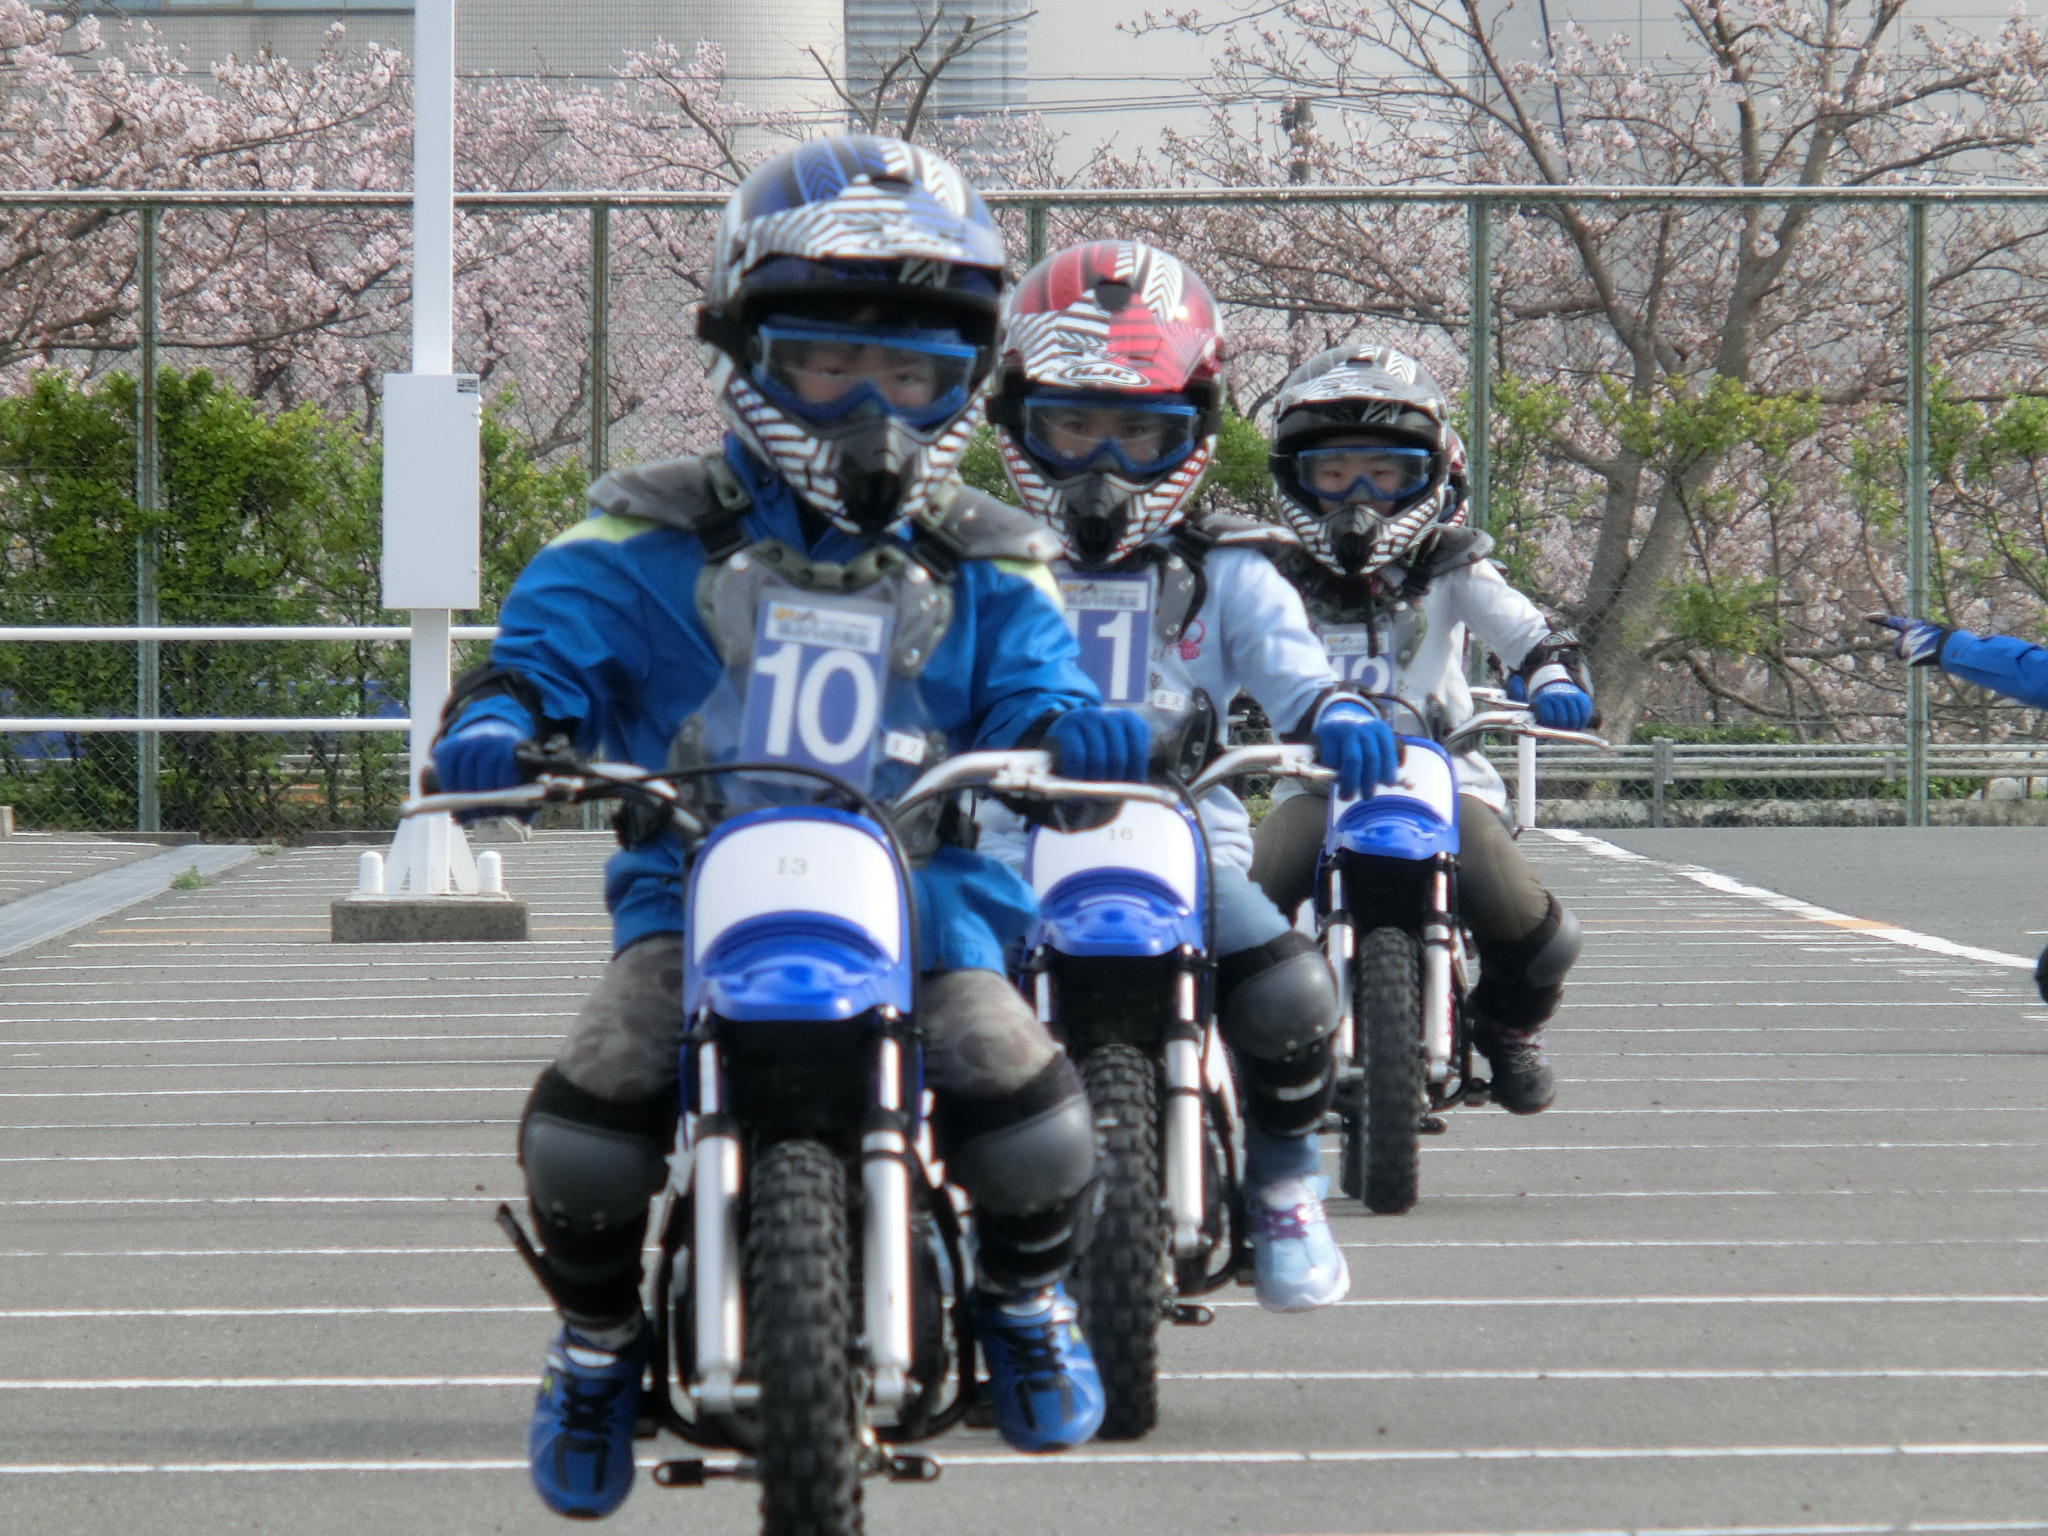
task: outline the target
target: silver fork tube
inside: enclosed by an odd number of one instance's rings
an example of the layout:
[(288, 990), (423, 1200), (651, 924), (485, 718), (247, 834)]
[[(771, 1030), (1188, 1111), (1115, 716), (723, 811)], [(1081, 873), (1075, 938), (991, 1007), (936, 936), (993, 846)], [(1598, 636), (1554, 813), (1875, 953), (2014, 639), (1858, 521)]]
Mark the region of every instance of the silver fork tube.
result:
[[(862, 1174), (865, 1199), (863, 1303), (874, 1404), (886, 1408), (898, 1407), (910, 1396), (912, 1359), (910, 1149), (901, 1131), (894, 1129), (870, 1129), (862, 1138)], [(881, 1039), (876, 1054), (876, 1103), (883, 1111), (900, 1111), (901, 1046), (895, 1039)]]
[(1195, 1040), (1176, 1038), (1165, 1042), (1163, 1064), (1166, 1095), (1165, 1136), (1166, 1196), (1174, 1254), (1184, 1257), (1199, 1252), (1203, 1245), (1202, 1225), (1204, 1213), (1201, 1101), (1201, 1056)]
[[(693, 1246), (697, 1396), (702, 1411), (727, 1414), (737, 1409), (737, 1384), (743, 1356), (741, 1256), (738, 1227), (741, 1157), (739, 1138), (730, 1129), (715, 1129), (699, 1136), (694, 1153)], [(722, 1111), (722, 1084), (717, 1046), (706, 1042), (697, 1054), (699, 1124)]]

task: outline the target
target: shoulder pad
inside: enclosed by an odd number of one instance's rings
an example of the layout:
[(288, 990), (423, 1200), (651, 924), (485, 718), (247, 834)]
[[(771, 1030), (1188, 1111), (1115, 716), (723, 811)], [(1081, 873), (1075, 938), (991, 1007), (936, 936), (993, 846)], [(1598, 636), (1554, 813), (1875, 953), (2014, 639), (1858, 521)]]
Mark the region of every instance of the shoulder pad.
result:
[(694, 532), (733, 520), (749, 508), (750, 496), (721, 456), (688, 456), (607, 472), (589, 487), (589, 503), (603, 512)]
[(1454, 527), (1441, 530), (1430, 544), (1422, 562), (1424, 577), (1433, 577), (1478, 563), (1486, 558), (1496, 542), (1490, 534), (1468, 527)]
[(1218, 547), (1258, 547), (1270, 556), (1301, 547), (1302, 541), (1290, 528), (1242, 514), (1225, 512), (1208, 512), (1191, 519), (1185, 526), (1203, 543)]
[(1003, 559), (1048, 563), (1060, 557), (1063, 549), (1057, 536), (1033, 515), (978, 490), (960, 485), (935, 515), (920, 525), (921, 534), (937, 541), (954, 560)]

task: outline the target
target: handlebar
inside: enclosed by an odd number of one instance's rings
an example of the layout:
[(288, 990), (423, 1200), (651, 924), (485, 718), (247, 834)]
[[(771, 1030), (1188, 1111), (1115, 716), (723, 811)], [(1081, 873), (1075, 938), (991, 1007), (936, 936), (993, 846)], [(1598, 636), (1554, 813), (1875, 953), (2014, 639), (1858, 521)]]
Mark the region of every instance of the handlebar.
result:
[[(686, 838), (702, 837), (706, 824), (679, 803), (678, 791), (670, 778), (630, 764), (579, 761), (557, 750), (521, 751), (520, 763), (536, 774), (533, 781), (493, 791), (425, 794), (402, 804), (400, 817), (476, 811), (525, 812), (547, 804), (574, 804), (610, 799), (636, 799), (663, 810)], [(1134, 800), (1170, 806), (1181, 803), (1173, 790), (1147, 784), (1069, 779), (1058, 776), (1048, 751), (977, 751), (952, 757), (926, 771), (886, 809), (899, 814), (933, 798), (961, 788), (986, 787), (998, 793), (1032, 799)], [(691, 771), (694, 777), (755, 770), (800, 773), (853, 792), (830, 775), (771, 764), (732, 764)]]
[(1315, 763), (1315, 748), (1301, 744), (1256, 744), (1231, 748), (1216, 757), (1188, 786), (1189, 797), (1198, 799), (1227, 780), (1253, 773), (1270, 773), (1312, 783), (1334, 782), (1336, 773)]
[(900, 812), (939, 795), (961, 788), (984, 787), (996, 793), (1045, 800), (1076, 799), (1138, 801), (1174, 807), (1181, 802), (1172, 790), (1135, 782), (1074, 780), (1057, 776), (1049, 751), (973, 751), (952, 757), (928, 770), (897, 799), (893, 808)]
[(1528, 707), (1510, 707), (1479, 712), (1447, 734), (1442, 743), (1446, 750), (1455, 753), (1490, 733), (1498, 731), (1515, 736), (1560, 743), (1604, 748), (1611, 744), (1606, 739), (1592, 733), (1538, 725)]

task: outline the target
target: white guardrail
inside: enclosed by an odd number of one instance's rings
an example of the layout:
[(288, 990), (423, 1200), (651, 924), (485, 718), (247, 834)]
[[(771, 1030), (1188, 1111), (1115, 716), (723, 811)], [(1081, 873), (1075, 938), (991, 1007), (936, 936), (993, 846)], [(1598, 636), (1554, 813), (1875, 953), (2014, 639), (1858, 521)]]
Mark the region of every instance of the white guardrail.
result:
[[(0, 626), (0, 643), (17, 642), (334, 642), (392, 644), (408, 642), (414, 633), (410, 626)], [(368, 732), (408, 732), (411, 724), (409, 717), (48, 717), (0, 716), (0, 733), (232, 733), (265, 734)], [(452, 640), (490, 640), (498, 634), (496, 626), (452, 626), (449, 635)]]
[[(1656, 741), (1644, 744), (1599, 748), (1547, 745), (1540, 750), (1541, 779), (1552, 784), (1648, 783), (1655, 801), (1681, 782), (1738, 779), (1785, 782), (1862, 780), (1881, 782), (1900, 780), (1908, 769), (1904, 743), (1766, 744), (1696, 744)], [(412, 626), (0, 626), (0, 643), (237, 642), (329, 642), (395, 644), (411, 640)], [(411, 725), (406, 717), (124, 717), (0, 716), (0, 733), (295, 733), (407, 732)], [(2048, 780), (2048, 743), (1929, 743), (1926, 770), (1932, 778)], [(1486, 753), (1516, 784), (1521, 823), (1533, 825), (1538, 758), (1532, 742), (1488, 747)], [(454, 626), (449, 633), (454, 640), (490, 640), (499, 632), (494, 625)]]

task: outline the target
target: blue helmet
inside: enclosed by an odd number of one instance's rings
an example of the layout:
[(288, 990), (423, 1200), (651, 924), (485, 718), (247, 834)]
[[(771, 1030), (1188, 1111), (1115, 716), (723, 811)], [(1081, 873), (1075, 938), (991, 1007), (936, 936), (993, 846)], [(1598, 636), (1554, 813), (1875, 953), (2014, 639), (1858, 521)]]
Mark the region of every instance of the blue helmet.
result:
[(971, 406), (993, 363), (1000, 299), (1008, 277), (1001, 234), (979, 196), (953, 165), (910, 142), (850, 134), (806, 143), (767, 160), (744, 179), (725, 206), (698, 331), (721, 355), (717, 371), (721, 415), (736, 437), (786, 480), (798, 496), (844, 530), (875, 537), (930, 510), (934, 493), (952, 477), (972, 435)]

